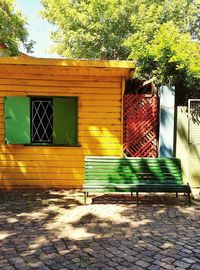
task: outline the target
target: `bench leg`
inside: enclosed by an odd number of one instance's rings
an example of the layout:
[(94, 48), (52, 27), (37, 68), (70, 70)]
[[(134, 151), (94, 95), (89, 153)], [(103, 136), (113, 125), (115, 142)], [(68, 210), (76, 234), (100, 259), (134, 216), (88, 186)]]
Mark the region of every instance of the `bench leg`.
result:
[(84, 203), (86, 206), (86, 202), (87, 192), (84, 192)]
[(136, 198), (137, 206), (139, 204), (138, 199), (139, 199), (138, 192), (136, 192)]
[(188, 192), (188, 202), (190, 206), (191, 204), (191, 199), (190, 192)]
[(133, 192), (131, 192), (131, 197), (133, 197)]
[(176, 198), (178, 198), (178, 192), (176, 192)]

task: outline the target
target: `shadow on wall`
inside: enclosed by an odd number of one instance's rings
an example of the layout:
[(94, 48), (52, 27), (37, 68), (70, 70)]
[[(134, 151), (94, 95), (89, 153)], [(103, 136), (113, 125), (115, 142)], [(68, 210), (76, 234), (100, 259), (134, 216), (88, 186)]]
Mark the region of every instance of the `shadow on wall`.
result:
[[(172, 147), (167, 146), (165, 143), (165, 137), (162, 136), (162, 133), (159, 137), (160, 142), (160, 146), (159, 150), (161, 158), (162, 157), (172, 157), (173, 155), (173, 151)], [(173, 115), (168, 113), (166, 109), (162, 108), (161, 107), (160, 114), (160, 121), (162, 126), (167, 127), (170, 122), (173, 121)]]
[(199, 146), (200, 140), (199, 136), (200, 132), (200, 102), (198, 101), (193, 101), (192, 103), (191, 101), (189, 124), (190, 122), (189, 129), (189, 163), (190, 175), (193, 180), (196, 187), (200, 187), (200, 170), (199, 172), (200, 164), (200, 144)]
[[(198, 110), (191, 110), (190, 119), (190, 128), (192, 127), (189, 132), (188, 119), (188, 109), (185, 105), (185, 107), (178, 107), (177, 116), (177, 131), (176, 152), (176, 156), (181, 159), (184, 176), (186, 182), (189, 182), (192, 187), (200, 187), (200, 174), (199, 170), (200, 164), (200, 149), (197, 143), (195, 143), (195, 140), (199, 140), (200, 122), (200, 115)], [(195, 132), (192, 131), (194, 127)]]
[(160, 132), (159, 139), (159, 156), (162, 157), (173, 157), (174, 155), (174, 111), (175, 93), (175, 89), (174, 87), (166, 86), (161, 86), (160, 89), (160, 119), (159, 134)]
[(0, 175), (1, 173), (0, 187), (10, 189), (17, 187), (23, 187), (21, 188), (32, 187), (45, 188), (50, 187), (55, 188), (70, 187), (81, 188), (83, 184), (84, 174), (84, 157), (87, 156), (120, 155), (121, 151), (120, 144), (120, 137), (121, 135), (120, 130), (117, 130), (118, 126), (116, 124), (116, 129), (111, 125), (102, 124), (100, 125), (88, 125), (87, 130), (83, 131), (85, 135), (79, 136), (81, 147), (60, 147), (12, 145), (1, 144), (0, 147), (1, 155), (0, 166), (1, 170)]

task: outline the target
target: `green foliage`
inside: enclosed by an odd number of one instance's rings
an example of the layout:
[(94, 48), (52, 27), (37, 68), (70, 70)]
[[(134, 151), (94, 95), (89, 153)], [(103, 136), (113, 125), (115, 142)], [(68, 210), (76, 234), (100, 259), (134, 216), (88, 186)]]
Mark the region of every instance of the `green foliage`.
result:
[(57, 43), (56, 52), (61, 55), (70, 58), (114, 59), (126, 59), (130, 53), (131, 49), (126, 47), (123, 43), (132, 32), (132, 27), (129, 20), (131, 13), (131, 7), (129, 1), (125, 0), (84, 0), (80, 1), (74, 0), (42, 0), (41, 2), (45, 8), (41, 14), (45, 18), (51, 23), (55, 24), (57, 27), (57, 31), (52, 34), (52, 39)]
[(0, 44), (4, 44), (6, 47), (6, 54), (12, 56), (18, 55), (19, 53), (19, 48), (22, 43), (27, 52), (30, 52), (34, 44), (34, 42), (32, 41), (28, 41), (28, 32), (26, 28), (26, 20), (22, 15), (20, 11), (15, 11), (15, 1), (13, 0), (0, 0)]
[[(159, 83), (175, 84), (176, 86), (181, 80), (181, 85), (185, 84), (188, 88), (196, 86), (200, 77), (200, 44), (198, 41), (200, 36), (199, 19), (199, 1), (179, 0), (149, 1), (145, 0), (139, 1), (136, 0), (135, 5), (136, 8), (134, 13), (131, 18), (132, 25), (135, 26), (134, 31), (130, 37), (126, 40), (126, 44), (131, 50), (130, 58), (136, 58), (139, 67), (137, 71), (138, 75), (147, 78), (156, 77), (156, 81)], [(193, 42), (195, 38), (197, 42)]]
[(137, 76), (148, 78), (156, 77), (158, 83), (178, 84), (185, 85), (188, 89), (198, 85), (200, 77), (200, 44), (198, 41), (200, 38), (200, 0), (135, 0), (133, 1), (127, 0), (41, 0), (44, 9), (41, 13), (47, 20), (57, 26), (57, 31), (52, 34), (53, 40), (57, 42), (56, 52), (61, 55), (70, 58), (122, 59), (133, 59), (138, 62)]
[(198, 42), (192, 41), (189, 33), (180, 33), (177, 28), (172, 21), (160, 25), (155, 31), (153, 38), (144, 44), (142, 38), (138, 36), (134, 35), (129, 40), (130, 44), (136, 44), (132, 46), (132, 51), (130, 57), (136, 57), (139, 66), (138, 70), (138, 74), (145, 76), (146, 78), (155, 77), (157, 78), (157, 82), (164, 83), (170, 83), (174, 84), (177, 80), (177, 76), (183, 75), (187, 77), (188, 79), (192, 77), (196, 78), (200, 78), (200, 47)]

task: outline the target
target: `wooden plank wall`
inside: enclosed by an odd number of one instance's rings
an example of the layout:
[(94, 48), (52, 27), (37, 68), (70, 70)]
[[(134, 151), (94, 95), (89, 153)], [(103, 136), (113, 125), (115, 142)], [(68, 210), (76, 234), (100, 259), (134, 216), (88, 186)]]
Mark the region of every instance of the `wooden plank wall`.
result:
[[(23, 73), (9, 73), (5, 72), (0, 74), (0, 188), (14, 188), (21, 187), (25, 188), (30, 187), (79, 188), (83, 186), (84, 170), (84, 155), (116, 156), (120, 156), (122, 148), (121, 139), (121, 106), (122, 78), (119, 76), (104, 77), (96, 76), (53, 75), (43, 74), (43, 75)], [(78, 111), (79, 115), (78, 122), (78, 134), (80, 147), (36, 146), (12, 145), (6, 145), (4, 141), (4, 96), (79, 96), (79, 104)]]

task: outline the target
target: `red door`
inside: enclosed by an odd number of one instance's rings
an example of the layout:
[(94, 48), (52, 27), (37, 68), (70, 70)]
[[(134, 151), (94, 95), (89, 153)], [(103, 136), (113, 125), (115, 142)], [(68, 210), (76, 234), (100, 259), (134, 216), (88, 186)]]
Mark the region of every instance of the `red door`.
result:
[(124, 98), (124, 119), (123, 142), (123, 148), (125, 156), (136, 157), (157, 157), (158, 153), (158, 114), (159, 110), (158, 107), (159, 103), (159, 99), (157, 95), (125, 93)]

